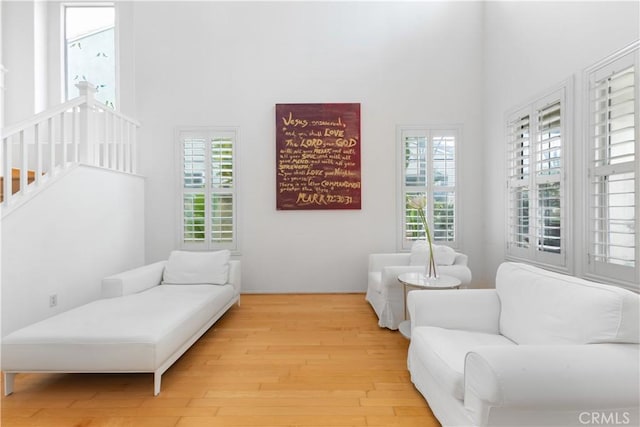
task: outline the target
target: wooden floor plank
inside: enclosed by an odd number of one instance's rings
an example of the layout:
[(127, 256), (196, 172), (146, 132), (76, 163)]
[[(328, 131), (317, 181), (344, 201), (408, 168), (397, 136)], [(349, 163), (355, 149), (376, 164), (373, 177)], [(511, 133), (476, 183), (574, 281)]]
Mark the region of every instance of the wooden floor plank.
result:
[(4, 427), (53, 426), (101, 427), (106, 426), (166, 427), (303, 426), (439, 426), (426, 402), (411, 384), (406, 365), (408, 342), (398, 332), (379, 328), (376, 317), (362, 294), (243, 295), (241, 307), (234, 306), (180, 359), (162, 377), (162, 393), (155, 398), (152, 394), (153, 379), (151, 374), (21, 374), (16, 377), (15, 394), (1, 399), (0, 425)]
[(331, 415), (319, 416), (315, 415), (311, 416), (285, 416), (281, 415), (273, 416), (248, 416), (242, 415), (240, 416), (196, 417), (182, 417), (176, 427), (234, 427), (238, 426), (249, 427), (267, 427), (292, 426), (303, 427), (308, 426), (312, 427), (331, 426), (339, 427), (340, 426), (367, 426), (366, 417), (356, 416), (341, 416)]

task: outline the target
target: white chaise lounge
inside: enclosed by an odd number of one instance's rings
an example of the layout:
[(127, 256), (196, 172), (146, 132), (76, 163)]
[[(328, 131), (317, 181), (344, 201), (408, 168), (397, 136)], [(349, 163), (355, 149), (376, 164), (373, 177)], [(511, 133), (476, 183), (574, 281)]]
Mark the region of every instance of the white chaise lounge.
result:
[[(154, 372), (154, 395), (159, 395), (162, 374), (240, 298), (240, 261), (229, 260), (229, 251), (194, 253), (174, 251), (168, 261), (162, 261), (106, 278), (102, 282), (102, 298), (18, 330), (2, 339), (2, 366), (5, 376), (5, 395), (12, 394), (15, 374), (24, 372), (99, 373)], [(203, 270), (197, 264), (207, 263)]]

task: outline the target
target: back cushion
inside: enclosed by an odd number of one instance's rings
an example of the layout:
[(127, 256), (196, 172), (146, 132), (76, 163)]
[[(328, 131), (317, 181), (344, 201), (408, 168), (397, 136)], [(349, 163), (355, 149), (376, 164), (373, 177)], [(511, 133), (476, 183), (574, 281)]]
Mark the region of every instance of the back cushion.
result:
[(499, 267), (496, 278), (496, 289), (501, 302), (500, 333), (519, 344), (581, 344), (614, 342), (627, 343), (639, 343), (640, 296), (630, 291), (617, 287), (599, 284), (574, 277), (548, 271), (524, 264), (506, 262)]
[[(413, 243), (411, 251), (409, 265), (416, 266), (426, 266), (427, 264), (430, 252), (428, 242), (423, 240), (418, 240)], [(456, 252), (450, 247), (442, 245), (432, 245), (434, 252), (434, 259), (437, 265), (453, 265), (456, 257)]]
[(222, 285), (228, 282), (230, 252), (226, 250), (211, 252), (201, 252), (179, 251), (172, 251), (166, 264), (163, 276), (163, 284), (215, 284)]

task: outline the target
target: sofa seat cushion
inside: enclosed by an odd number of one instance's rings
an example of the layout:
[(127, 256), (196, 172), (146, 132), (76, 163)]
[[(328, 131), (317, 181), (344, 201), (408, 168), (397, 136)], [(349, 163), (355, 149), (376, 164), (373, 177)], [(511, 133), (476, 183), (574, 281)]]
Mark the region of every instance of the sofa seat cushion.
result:
[(420, 326), (412, 329), (411, 340), (411, 353), (419, 356), (422, 362), (442, 388), (460, 400), (464, 399), (464, 372), (465, 358), (468, 352), (480, 346), (515, 345), (513, 342), (503, 336), (485, 333), (425, 326)]
[(500, 332), (519, 344), (584, 344), (607, 343), (639, 343), (639, 326), (640, 299), (638, 295), (632, 292), (618, 287), (601, 284), (545, 270), (525, 264), (506, 262), (499, 267), (496, 277), (496, 288), (501, 302), (500, 325)]
[(126, 371), (130, 372), (155, 370), (234, 298), (236, 294), (232, 285), (195, 285), (191, 286), (173, 285), (159, 285), (146, 291), (116, 298), (101, 299), (59, 314), (16, 331), (2, 339), (2, 368), (7, 371), (30, 371), (36, 365), (39, 371), (91, 372)]

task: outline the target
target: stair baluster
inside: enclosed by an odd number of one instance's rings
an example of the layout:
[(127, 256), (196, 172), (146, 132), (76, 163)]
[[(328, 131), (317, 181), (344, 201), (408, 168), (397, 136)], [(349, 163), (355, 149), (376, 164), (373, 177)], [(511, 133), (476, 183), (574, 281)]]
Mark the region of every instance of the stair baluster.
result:
[[(80, 93), (78, 97), (42, 112), (25, 121), (0, 129), (0, 177), (8, 176), (7, 171), (13, 175), (11, 179), (0, 178), (0, 199), (4, 215), (7, 209), (13, 205), (16, 197), (24, 198), (28, 192), (28, 186), (36, 187), (54, 177), (74, 163), (81, 163), (116, 170), (127, 173), (136, 173), (137, 130), (140, 126), (139, 122), (95, 101), (95, 87), (87, 82), (82, 82), (77, 85)], [(48, 145), (48, 150), (43, 148)]]

